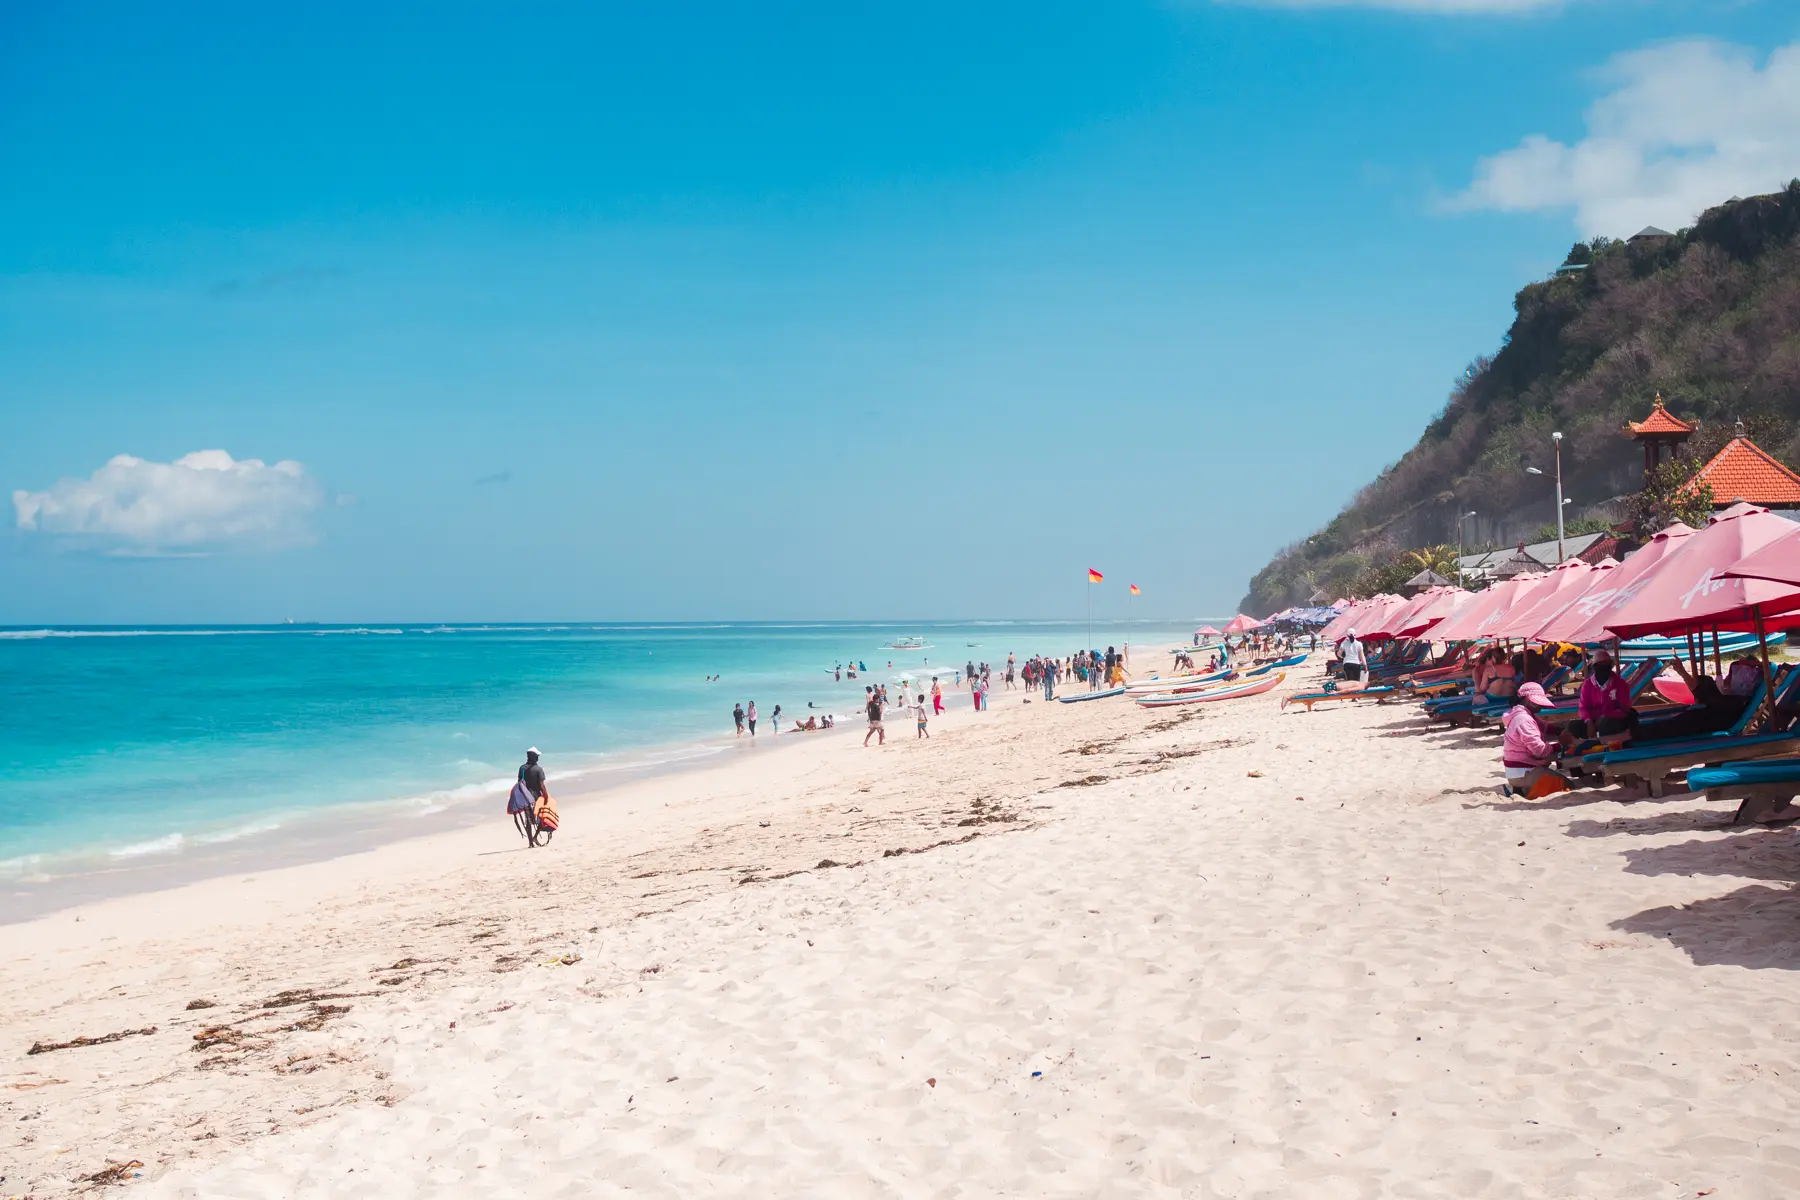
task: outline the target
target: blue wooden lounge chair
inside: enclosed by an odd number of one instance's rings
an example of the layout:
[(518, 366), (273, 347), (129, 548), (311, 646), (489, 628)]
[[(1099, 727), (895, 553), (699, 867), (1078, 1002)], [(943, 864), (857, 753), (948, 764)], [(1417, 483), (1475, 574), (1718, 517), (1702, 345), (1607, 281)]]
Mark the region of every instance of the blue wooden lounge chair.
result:
[(1736, 801), (1740, 804), (1731, 824), (1740, 825), (1800, 819), (1800, 810), (1790, 803), (1800, 792), (1800, 759), (1781, 758), (1694, 768), (1688, 772), (1687, 783), (1692, 790), (1703, 793), (1709, 801)]
[[(1653, 742), (1586, 757), (1584, 765), (1597, 768), (1607, 783), (1643, 781), (1654, 798), (1664, 796), (1667, 779), (1696, 765), (1728, 763), (1790, 755), (1800, 751), (1800, 734), (1790, 730), (1746, 733), (1763, 713), (1764, 685), (1760, 680), (1743, 712), (1728, 730), (1701, 737)], [(1777, 704), (1791, 701), (1800, 685), (1800, 673), (1785, 665), (1776, 681)]]
[(1303, 705), (1309, 713), (1314, 704), (1327, 701), (1340, 700), (1378, 699), (1395, 693), (1397, 689), (1391, 686), (1380, 686), (1294, 694), (1283, 698), (1280, 707), (1284, 710), (1291, 703)]

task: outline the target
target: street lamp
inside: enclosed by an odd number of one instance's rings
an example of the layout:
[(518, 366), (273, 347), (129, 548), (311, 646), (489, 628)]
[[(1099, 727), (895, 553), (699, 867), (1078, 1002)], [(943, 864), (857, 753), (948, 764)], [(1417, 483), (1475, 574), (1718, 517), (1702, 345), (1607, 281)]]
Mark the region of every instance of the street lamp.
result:
[(1560, 451), (1563, 435), (1559, 431), (1552, 434), (1553, 442), (1555, 446), (1557, 513), (1558, 541), (1558, 563), (1564, 562), (1564, 518), (1563, 509), (1566, 502), (1562, 495), (1560, 460)]
[(1475, 517), (1477, 513), (1473, 510), (1459, 515), (1457, 521), (1458, 545), (1457, 566), (1459, 587), (1465, 586), (1464, 576), (1463, 555), (1464, 542), (1463, 535), (1463, 523), (1466, 519)]
[[(1562, 496), (1560, 461), (1560, 447), (1563, 434), (1554, 431), (1552, 435), (1555, 451), (1555, 473), (1557, 504), (1557, 525), (1558, 563), (1564, 562), (1564, 529), (1563, 508), (1568, 502)], [(1533, 467), (1525, 467), (1527, 473), (1537, 476), (1544, 475), (1540, 469)]]

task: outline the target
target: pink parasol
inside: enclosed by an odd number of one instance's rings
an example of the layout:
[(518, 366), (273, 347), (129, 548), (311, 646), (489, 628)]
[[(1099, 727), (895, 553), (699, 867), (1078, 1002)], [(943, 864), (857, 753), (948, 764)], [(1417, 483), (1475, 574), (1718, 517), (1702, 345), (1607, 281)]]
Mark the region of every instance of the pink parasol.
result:
[(1517, 602), (1487, 630), (1487, 636), (1502, 638), (1529, 638), (1546, 621), (1592, 586), (1597, 568), (1577, 559), (1569, 559), (1549, 572), (1545, 580), (1531, 595), (1528, 602)]
[(1414, 603), (1410, 598), (1388, 594), (1373, 597), (1359, 621), (1347, 623), (1346, 634), (1353, 629), (1360, 638), (1365, 638), (1371, 630), (1383, 628), (1388, 619)]
[(1614, 570), (1595, 580), (1590, 588), (1545, 622), (1530, 636), (1536, 640), (1589, 645), (1612, 640), (1613, 635), (1604, 627), (1607, 616), (1635, 596), (1646, 576), (1667, 556), (1679, 552), (1695, 531), (1681, 522), (1676, 522), (1655, 535), (1648, 543), (1630, 555)]
[[(1795, 532), (1793, 523), (1758, 506), (1740, 502), (1716, 515), (1708, 526), (1688, 537), (1679, 553), (1668, 555), (1641, 579), (1642, 587), (1626, 602), (1606, 614), (1605, 626), (1624, 639), (1649, 634), (1671, 635), (1708, 628), (1742, 631), (1764, 627), (1789, 628), (1800, 624), (1800, 614), (1788, 611), (1800, 606), (1800, 591), (1792, 585), (1759, 578), (1727, 577), (1723, 573), (1754, 552)], [(1776, 613), (1789, 613), (1765, 624), (1762, 619)]]
[(1262, 626), (1264, 622), (1239, 612), (1225, 627), (1225, 634), (1239, 634), (1252, 631)]
[(1800, 587), (1800, 527), (1796, 527), (1792, 532), (1771, 542), (1741, 559), (1722, 573), (1728, 577), (1765, 580)]
[(1460, 641), (1486, 636), (1483, 630), (1522, 597), (1522, 590), (1527, 591), (1543, 579), (1543, 575), (1517, 576), (1496, 584), (1485, 592), (1477, 594), (1474, 603), (1464, 605), (1456, 614), (1440, 623), (1432, 632), (1435, 640)]
[(1361, 638), (1366, 641), (1379, 641), (1397, 637), (1399, 631), (1416, 612), (1429, 602), (1435, 589), (1429, 589), (1418, 594), (1396, 607), (1389, 607), (1381, 616), (1379, 621), (1370, 624), (1368, 628), (1358, 627)]
[(1437, 588), (1427, 594), (1428, 602), (1418, 607), (1402, 622), (1386, 622), (1395, 627), (1393, 636), (1398, 638), (1417, 637), (1430, 632), (1434, 640), (1438, 640), (1434, 628), (1450, 618), (1476, 599), (1476, 595), (1456, 587)]
[(1209, 625), (1204, 625), (1195, 631), (1197, 635), (1208, 636), (1222, 636), (1222, 631)]
[(1387, 594), (1379, 594), (1374, 597), (1354, 602), (1320, 632), (1320, 640), (1329, 644), (1341, 639), (1352, 629), (1361, 630), (1370, 626), (1391, 603), (1400, 598)]

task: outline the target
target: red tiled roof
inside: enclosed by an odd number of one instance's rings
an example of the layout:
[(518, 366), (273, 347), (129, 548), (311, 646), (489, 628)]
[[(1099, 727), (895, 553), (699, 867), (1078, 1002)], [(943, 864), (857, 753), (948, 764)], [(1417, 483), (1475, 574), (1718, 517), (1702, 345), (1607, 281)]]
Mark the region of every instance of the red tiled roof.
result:
[(1627, 422), (1628, 433), (1634, 437), (1664, 435), (1690, 435), (1698, 428), (1676, 418), (1665, 409), (1662, 397), (1656, 395), (1651, 414), (1641, 422)]
[(1702, 480), (1711, 485), (1715, 506), (1724, 506), (1739, 500), (1765, 506), (1800, 506), (1800, 476), (1775, 460), (1746, 437), (1739, 436), (1734, 438), (1700, 470), (1687, 488)]

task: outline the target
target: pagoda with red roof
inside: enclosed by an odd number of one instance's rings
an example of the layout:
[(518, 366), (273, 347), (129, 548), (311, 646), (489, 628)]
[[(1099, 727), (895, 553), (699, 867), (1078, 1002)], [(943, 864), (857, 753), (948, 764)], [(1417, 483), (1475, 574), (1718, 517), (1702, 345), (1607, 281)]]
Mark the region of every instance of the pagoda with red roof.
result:
[(1643, 444), (1645, 481), (1648, 487), (1652, 471), (1666, 459), (1672, 460), (1680, 454), (1680, 449), (1697, 430), (1699, 426), (1686, 423), (1667, 411), (1659, 392), (1654, 399), (1652, 411), (1644, 421), (1628, 421), (1622, 432)]
[(1736, 426), (1735, 435), (1712, 459), (1703, 466), (1683, 490), (1691, 489), (1703, 481), (1711, 486), (1714, 508), (1723, 508), (1742, 500), (1767, 508), (1800, 508), (1800, 476), (1776, 460), (1747, 437), (1743, 423), (1739, 421)]

